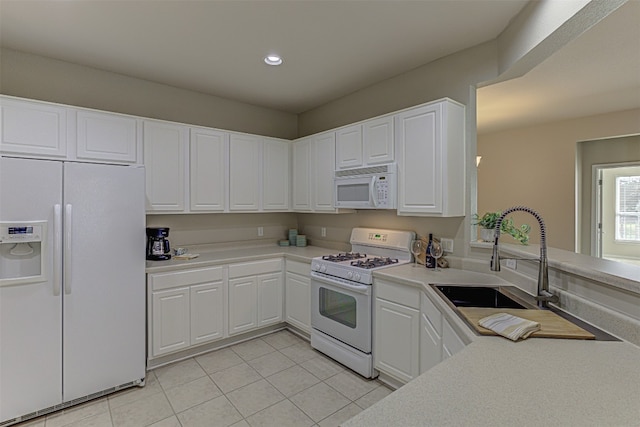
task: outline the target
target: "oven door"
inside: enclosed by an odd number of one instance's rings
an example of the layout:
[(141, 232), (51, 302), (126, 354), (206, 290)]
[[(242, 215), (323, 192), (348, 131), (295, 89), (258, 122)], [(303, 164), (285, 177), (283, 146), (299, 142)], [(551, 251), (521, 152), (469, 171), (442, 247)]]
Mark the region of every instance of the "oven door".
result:
[(365, 353), (371, 353), (372, 329), (372, 317), (371, 286), (358, 284), (337, 278), (321, 276), (314, 272), (311, 278), (311, 326), (316, 329)]

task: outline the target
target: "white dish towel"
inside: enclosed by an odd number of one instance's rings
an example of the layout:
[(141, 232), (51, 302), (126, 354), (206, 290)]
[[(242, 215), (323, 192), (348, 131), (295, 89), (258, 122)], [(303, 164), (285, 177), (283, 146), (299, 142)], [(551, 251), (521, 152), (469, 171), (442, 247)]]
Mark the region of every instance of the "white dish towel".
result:
[(525, 339), (530, 336), (533, 332), (540, 330), (540, 323), (518, 317), (507, 313), (498, 313), (479, 320), (479, 325), (495, 332), (500, 335), (515, 341), (521, 338)]

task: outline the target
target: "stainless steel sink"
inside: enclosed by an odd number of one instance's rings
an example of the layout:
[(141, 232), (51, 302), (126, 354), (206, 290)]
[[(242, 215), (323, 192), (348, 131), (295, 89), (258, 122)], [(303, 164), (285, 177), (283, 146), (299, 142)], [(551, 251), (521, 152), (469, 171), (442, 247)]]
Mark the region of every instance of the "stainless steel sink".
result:
[[(448, 304), (464, 322), (468, 323), (467, 319), (458, 311), (456, 307), (474, 307), (516, 309), (540, 309), (532, 296), (514, 286), (488, 285), (465, 285), (431, 284), (436, 293)], [(549, 307), (548, 310), (594, 334), (596, 341), (619, 341), (621, 340), (598, 328), (554, 307)]]
[(498, 308), (527, 309), (537, 308), (535, 304), (529, 303), (516, 296), (514, 291), (518, 288), (507, 286), (477, 286), (469, 285), (465, 286), (461, 285), (433, 285), (444, 299), (449, 302), (455, 307), (475, 307)]

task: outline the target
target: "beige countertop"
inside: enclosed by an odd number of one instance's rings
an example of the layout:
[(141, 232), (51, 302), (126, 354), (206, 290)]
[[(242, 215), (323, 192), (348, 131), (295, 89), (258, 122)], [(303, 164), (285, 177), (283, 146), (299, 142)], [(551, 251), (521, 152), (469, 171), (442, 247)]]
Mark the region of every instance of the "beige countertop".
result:
[(284, 256), (288, 259), (309, 263), (311, 258), (329, 254), (337, 251), (331, 249), (315, 246), (297, 247), (293, 246), (281, 247), (275, 244), (264, 244), (239, 246), (238, 243), (228, 247), (215, 245), (188, 247), (188, 253), (200, 255), (198, 257), (190, 260), (172, 259), (164, 261), (146, 261), (146, 273), (154, 273), (185, 269), (205, 267), (238, 262), (245, 262)]
[(587, 426), (640, 426), (640, 349), (626, 342), (601, 342), (555, 339), (531, 339), (515, 343), (499, 337), (480, 337), (460, 352), (441, 363), (345, 423), (343, 427), (402, 426)]
[[(379, 402), (343, 424), (344, 427), (399, 426), (576, 426), (640, 426), (640, 348), (624, 341), (613, 342), (534, 338), (515, 343), (500, 337), (486, 337), (475, 334), (457, 315), (448, 318), (461, 337), (469, 343), (465, 349), (434, 367)], [(428, 285), (439, 283), (474, 284), (506, 284), (503, 280), (490, 274), (477, 273), (454, 269), (437, 272), (406, 266), (401, 266), (382, 270), (374, 275), (380, 279), (391, 279), (435, 293)], [(433, 298), (440, 310), (452, 310), (439, 298)]]

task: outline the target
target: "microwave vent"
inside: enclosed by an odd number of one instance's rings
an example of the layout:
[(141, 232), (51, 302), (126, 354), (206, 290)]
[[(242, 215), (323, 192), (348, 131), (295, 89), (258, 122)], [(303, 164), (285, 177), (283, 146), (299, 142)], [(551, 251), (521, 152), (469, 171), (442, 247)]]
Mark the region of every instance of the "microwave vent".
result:
[(384, 173), (391, 173), (391, 165), (386, 164), (384, 165), (374, 166), (368, 167), (349, 169), (343, 170), (339, 170), (335, 172), (335, 177), (343, 177), (363, 175), (370, 175)]

